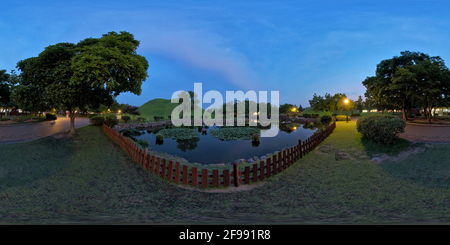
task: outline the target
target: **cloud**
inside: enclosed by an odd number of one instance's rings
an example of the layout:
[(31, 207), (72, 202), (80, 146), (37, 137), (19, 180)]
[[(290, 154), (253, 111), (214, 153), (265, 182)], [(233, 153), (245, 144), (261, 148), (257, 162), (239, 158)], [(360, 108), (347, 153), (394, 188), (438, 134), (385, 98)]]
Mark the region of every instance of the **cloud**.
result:
[[(226, 38), (212, 33), (207, 33), (195, 30), (173, 30), (167, 31), (153, 30), (148, 37), (143, 38), (140, 47), (140, 51), (144, 53), (160, 55), (166, 56), (179, 61), (197, 69), (219, 74), (236, 87), (245, 91), (256, 89), (256, 76), (249, 66), (246, 56), (241, 53), (228, 44)], [(209, 81), (196, 81), (206, 83)]]

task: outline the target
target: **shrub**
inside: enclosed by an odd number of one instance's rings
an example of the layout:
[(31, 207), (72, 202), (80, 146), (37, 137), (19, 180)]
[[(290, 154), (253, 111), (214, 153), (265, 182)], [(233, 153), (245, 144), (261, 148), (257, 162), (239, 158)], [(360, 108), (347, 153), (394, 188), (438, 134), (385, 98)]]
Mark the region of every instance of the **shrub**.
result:
[(370, 115), (360, 118), (357, 122), (357, 131), (359, 132), (372, 141), (383, 144), (393, 144), (394, 142), (404, 130), (406, 123), (401, 119), (395, 116), (389, 115)]
[(138, 144), (142, 146), (144, 148), (148, 148), (149, 146), (149, 142), (148, 141), (144, 139), (140, 139), (138, 142)]
[(360, 113), (355, 113), (353, 114), (351, 115), (353, 116), (361, 116)]
[[(341, 115), (337, 115), (339, 116), (336, 116), (336, 121), (346, 121), (347, 120), (346, 116)], [(348, 115), (348, 121), (352, 120), (351, 119), (350, 115), (349, 117)]]
[(11, 119), (8, 118), (0, 118), (0, 121), (7, 121)]
[(321, 117), (320, 120), (323, 124), (327, 124), (331, 122), (332, 121), (332, 117), (328, 115), (325, 115)]
[(159, 141), (163, 141), (164, 137), (163, 135), (159, 134), (157, 135), (156, 136), (156, 140)]
[(130, 117), (128, 116), (122, 116), (121, 118), (126, 124), (130, 119)]
[(145, 118), (141, 117), (139, 117), (137, 118), (138, 122), (141, 122), (145, 120)]
[(312, 114), (312, 117), (315, 118), (319, 118), (321, 116), (318, 114)]
[(337, 116), (337, 113), (332, 113), (332, 116)]
[(105, 121), (107, 125), (111, 128), (112, 128), (116, 125), (117, 125), (119, 121), (117, 119), (115, 116), (109, 115), (111, 116), (107, 116)]
[(140, 131), (134, 128), (125, 128), (127, 129), (123, 129), (120, 131), (123, 135), (123, 136), (127, 137), (131, 137), (140, 136), (141, 135)]
[(303, 117), (308, 118), (312, 118), (311, 114), (303, 114)]
[(102, 116), (95, 116), (97, 117), (93, 117), (89, 119), (91, 124), (95, 126), (102, 126), (105, 121), (105, 118)]
[(47, 113), (46, 115), (46, 119), (51, 120), (56, 120), (57, 118), (56, 114)]

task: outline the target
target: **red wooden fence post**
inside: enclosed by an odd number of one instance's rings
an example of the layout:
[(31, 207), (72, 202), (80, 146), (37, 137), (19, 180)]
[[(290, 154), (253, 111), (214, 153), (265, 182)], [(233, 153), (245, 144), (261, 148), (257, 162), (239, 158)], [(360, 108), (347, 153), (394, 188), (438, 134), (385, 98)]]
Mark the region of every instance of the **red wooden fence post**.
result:
[(240, 180), (239, 165), (240, 164), (237, 163), (233, 164), (233, 169), (234, 185), (237, 187), (241, 186), (240, 185)]
[(278, 172), (281, 172), (283, 169), (283, 165), (285, 164), (284, 161), (282, 157), (282, 152), (278, 152)]
[(244, 182), (245, 184), (249, 184), (250, 182), (250, 166), (246, 166), (245, 169), (244, 176), (245, 176), (244, 178)]
[(223, 177), (224, 183), (224, 187), (229, 187), (230, 185), (230, 174), (229, 169), (225, 169), (224, 171), (223, 169)]
[(143, 155), (143, 159), (142, 164), (145, 169), (146, 167), (147, 162), (148, 148), (145, 148), (144, 151)]
[(191, 184), (193, 187), (197, 187), (198, 183), (198, 172), (197, 167), (192, 167), (191, 172), (192, 170), (192, 175)]
[(212, 171), (213, 179), (212, 183), (213, 181), (213, 187), (219, 187), (219, 170), (215, 170), (217, 169), (213, 170)]
[(257, 164), (253, 164), (253, 176), (252, 174), (253, 180), (251, 181), (256, 182), (257, 182), (258, 173), (257, 168), (258, 168)]
[(152, 157), (151, 172), (154, 173), (155, 171), (155, 164), (156, 158), (157, 157), (153, 156)]
[(156, 175), (159, 176), (160, 175), (160, 171), (161, 159), (160, 157), (157, 158), (156, 169)]
[(202, 186), (203, 188), (207, 188), (209, 184), (208, 181), (208, 170), (206, 169), (202, 169)]
[(267, 167), (267, 171), (266, 169), (267, 173), (266, 176), (268, 179), (271, 175), (271, 171), (272, 173), (271, 168), (271, 159), (269, 158), (267, 158), (267, 165), (266, 163)]
[(168, 180), (171, 181), (173, 180), (173, 161), (169, 161), (168, 177)]

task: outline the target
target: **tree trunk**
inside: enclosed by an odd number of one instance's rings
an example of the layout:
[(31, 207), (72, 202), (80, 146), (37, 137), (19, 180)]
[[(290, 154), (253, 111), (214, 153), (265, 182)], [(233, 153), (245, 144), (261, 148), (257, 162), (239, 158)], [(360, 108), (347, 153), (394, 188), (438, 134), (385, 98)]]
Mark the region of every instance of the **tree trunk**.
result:
[(76, 134), (75, 130), (74, 129), (74, 122), (77, 115), (77, 113), (72, 113), (72, 111), (69, 115), (70, 121), (70, 131), (69, 133), (71, 136)]
[(427, 119), (428, 117), (428, 123), (431, 124), (431, 110), (432, 112), (431, 106), (428, 112)]

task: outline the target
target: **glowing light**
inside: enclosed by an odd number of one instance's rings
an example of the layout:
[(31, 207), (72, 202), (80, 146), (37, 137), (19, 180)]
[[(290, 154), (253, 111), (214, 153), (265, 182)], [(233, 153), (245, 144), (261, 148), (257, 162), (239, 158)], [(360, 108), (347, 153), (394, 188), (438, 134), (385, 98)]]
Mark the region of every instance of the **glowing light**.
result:
[(347, 100), (346, 98), (345, 103), (348, 103), (348, 99)]

